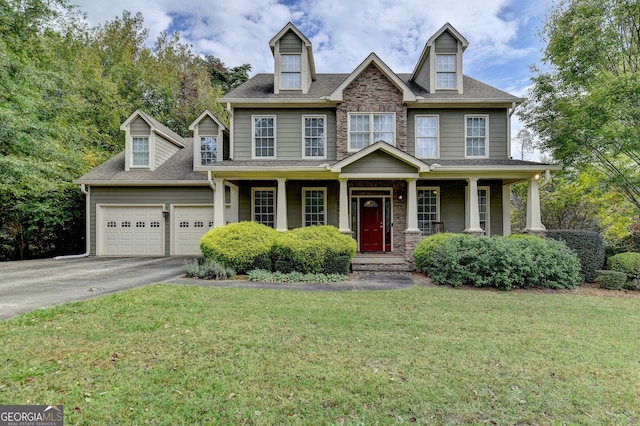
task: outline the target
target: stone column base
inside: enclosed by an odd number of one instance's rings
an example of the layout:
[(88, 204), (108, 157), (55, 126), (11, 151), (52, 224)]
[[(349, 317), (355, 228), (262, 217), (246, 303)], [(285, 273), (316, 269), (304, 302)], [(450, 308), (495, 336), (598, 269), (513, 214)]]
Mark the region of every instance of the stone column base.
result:
[(476, 237), (484, 236), (485, 235), (484, 231), (480, 230), (481, 231), (465, 230), (463, 232), (464, 234)]
[(535, 236), (542, 238), (546, 238), (546, 230), (536, 230), (526, 229), (522, 231), (525, 234)]
[(424, 238), (421, 231), (404, 231), (405, 241), (405, 259), (410, 266), (413, 271), (414, 268), (414, 263), (413, 252), (420, 241)]

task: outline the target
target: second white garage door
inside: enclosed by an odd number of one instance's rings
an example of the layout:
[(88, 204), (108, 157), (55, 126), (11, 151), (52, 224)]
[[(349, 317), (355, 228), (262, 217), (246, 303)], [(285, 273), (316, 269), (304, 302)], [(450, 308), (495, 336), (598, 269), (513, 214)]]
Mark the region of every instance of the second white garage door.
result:
[(176, 206), (173, 210), (173, 231), (172, 246), (174, 255), (200, 255), (200, 239), (213, 225), (214, 215), (212, 206)]

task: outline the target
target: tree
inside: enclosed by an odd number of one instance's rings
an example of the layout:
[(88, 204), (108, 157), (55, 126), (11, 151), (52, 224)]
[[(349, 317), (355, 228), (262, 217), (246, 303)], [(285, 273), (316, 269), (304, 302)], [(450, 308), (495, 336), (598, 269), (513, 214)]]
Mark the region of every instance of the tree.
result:
[(208, 107), (224, 119), (225, 109), (215, 101), (222, 91), (211, 78), (209, 67), (180, 40), (178, 34), (163, 33), (151, 50), (146, 44), (148, 35), (142, 15), (124, 12), (123, 16), (96, 28), (88, 28), (83, 16), (65, 0), (0, 0), (0, 260), (33, 258), (84, 251), (84, 206), (82, 194), (73, 181), (124, 147), (124, 137), (118, 126), (136, 109), (143, 109), (165, 122), (177, 133), (187, 135), (187, 125)]
[(533, 152), (534, 145), (534, 141), (533, 136), (529, 130), (525, 129), (518, 130), (518, 132), (515, 138), (514, 137), (515, 142), (519, 145), (520, 149), (521, 156), (520, 160), (524, 160), (524, 154), (528, 152)]
[(534, 68), (535, 75), (528, 99), (518, 113), (524, 124), (538, 135), (543, 149), (547, 149), (566, 166), (580, 168), (593, 167), (602, 174), (604, 181), (622, 194), (640, 211), (640, 3), (636, 0), (562, 0), (549, 16), (542, 33), (547, 43), (543, 59), (549, 71)]
[[(540, 200), (541, 218), (547, 229), (574, 229), (591, 230), (601, 233), (607, 242), (612, 242), (628, 234), (633, 221), (634, 206), (618, 192), (608, 188), (602, 183), (603, 178), (595, 169), (580, 171), (566, 170), (554, 176), (549, 184), (540, 189)], [(512, 226), (513, 230), (523, 230), (526, 220), (526, 214), (527, 184), (519, 184), (512, 187)]]
[(230, 68), (229, 68), (218, 58), (211, 55), (206, 55), (203, 61), (205, 65), (208, 69), (212, 80), (212, 84), (221, 88), (224, 93), (226, 93), (232, 90), (248, 80), (248, 73), (251, 69), (251, 65), (247, 64)]

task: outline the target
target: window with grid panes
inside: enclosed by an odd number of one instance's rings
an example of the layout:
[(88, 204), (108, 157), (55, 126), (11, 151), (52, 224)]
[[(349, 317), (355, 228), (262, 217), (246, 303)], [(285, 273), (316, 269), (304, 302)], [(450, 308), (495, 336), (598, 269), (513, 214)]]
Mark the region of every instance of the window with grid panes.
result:
[(275, 189), (254, 189), (253, 194), (253, 221), (272, 227), (275, 227)]
[(430, 235), (432, 231), (432, 223), (438, 221), (438, 188), (418, 188), (418, 195), (417, 205), (418, 211), (418, 228), (423, 231), (423, 235)]
[(303, 189), (304, 211), (304, 226), (322, 225), (326, 225), (326, 189), (322, 188)]

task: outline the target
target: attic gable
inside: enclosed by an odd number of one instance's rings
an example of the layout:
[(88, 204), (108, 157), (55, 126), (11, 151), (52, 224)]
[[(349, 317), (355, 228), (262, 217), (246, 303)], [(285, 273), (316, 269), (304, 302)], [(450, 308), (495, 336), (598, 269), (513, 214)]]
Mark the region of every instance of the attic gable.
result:
[(159, 167), (181, 149), (187, 147), (183, 138), (173, 131), (142, 111), (136, 110), (119, 128), (125, 132), (125, 171), (129, 171), (132, 169), (146, 169), (152, 171)]
[(299, 90), (304, 94), (308, 93), (311, 82), (316, 79), (316, 74), (311, 41), (289, 21), (269, 42), (274, 58), (274, 93), (277, 94), (281, 91), (294, 91)]
[(434, 93), (438, 90), (454, 90), (461, 94), (463, 93), (463, 53), (469, 44), (466, 38), (459, 33), (450, 23), (446, 23), (428, 40), (412, 74), (410, 80), (425, 88), (430, 93)]
[(344, 90), (359, 76), (370, 66), (372, 65), (379, 69), (385, 76), (402, 94), (404, 102), (416, 101), (416, 97), (413, 91), (374, 53), (372, 53), (329, 95), (329, 100), (333, 101), (342, 102), (343, 98)]

